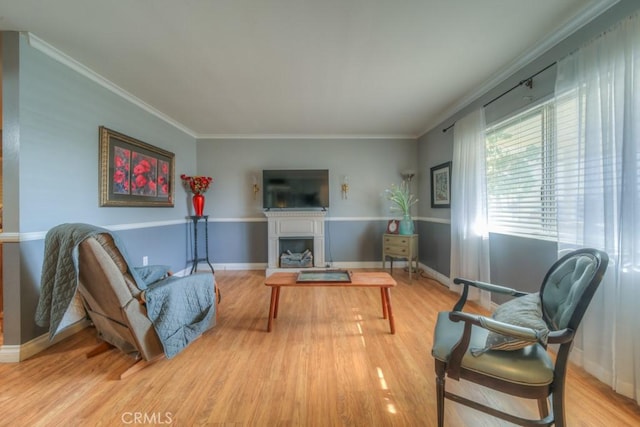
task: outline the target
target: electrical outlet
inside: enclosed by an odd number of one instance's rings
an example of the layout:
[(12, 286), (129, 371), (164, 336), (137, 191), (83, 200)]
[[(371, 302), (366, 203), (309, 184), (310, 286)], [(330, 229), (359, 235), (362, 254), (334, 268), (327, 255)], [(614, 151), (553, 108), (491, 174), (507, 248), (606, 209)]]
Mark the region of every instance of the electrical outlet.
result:
[(148, 256), (143, 256), (142, 260), (142, 264), (143, 266), (147, 266), (148, 264)]

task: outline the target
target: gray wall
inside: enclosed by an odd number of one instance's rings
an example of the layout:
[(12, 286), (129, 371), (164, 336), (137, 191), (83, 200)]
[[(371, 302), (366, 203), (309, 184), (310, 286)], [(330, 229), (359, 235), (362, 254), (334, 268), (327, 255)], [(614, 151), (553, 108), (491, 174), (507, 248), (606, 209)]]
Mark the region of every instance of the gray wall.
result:
[[(418, 140), (418, 155), (421, 172), (428, 171), (430, 167), (452, 159), (453, 129), (443, 133), (443, 129), (517, 84), (565, 56), (622, 19), (640, 8), (640, 3), (636, 0), (622, 0), (599, 17), (562, 41), (468, 105), (456, 112), (433, 128)], [(491, 281), (495, 283), (509, 285), (525, 291), (535, 291), (539, 288), (542, 278), (557, 256), (557, 244), (549, 241), (523, 238), (490, 233)], [(447, 222), (450, 218), (450, 209), (431, 209), (429, 202), (430, 174), (421, 173), (419, 184), (421, 202), (419, 206), (420, 215), (423, 220), (419, 227), (421, 236), (420, 247), (420, 260), (426, 265), (444, 275), (449, 276), (450, 254), (450, 226)], [(486, 108), (485, 113), (488, 123), (525, 108), (529, 103), (524, 97), (532, 96), (534, 102), (549, 96), (553, 91), (556, 70), (555, 65), (534, 79), (534, 87), (532, 91), (522, 85)]]
[(177, 269), (183, 269), (188, 257), (186, 235), (187, 195), (180, 185), (176, 185), (176, 202), (174, 208), (157, 208), (99, 207), (98, 174), (98, 126), (103, 125), (176, 154), (176, 173), (196, 171), (196, 142), (194, 138), (30, 46), (26, 38), (14, 32), (5, 32), (3, 36), (3, 151), (4, 219), (3, 223), (5, 327), (4, 342), (9, 345), (22, 344), (45, 332), (34, 324), (34, 314), (39, 294), (44, 245), (44, 233), (54, 225), (67, 222), (86, 222), (116, 229), (128, 246), (132, 259), (141, 261), (145, 254), (151, 263), (166, 263)]
[[(261, 139), (198, 139), (197, 157), (198, 173), (214, 177), (213, 187), (206, 193), (205, 214), (210, 215), (212, 237), (211, 252), (215, 263), (267, 263), (267, 234), (266, 219), (262, 212), (262, 190), (255, 199), (252, 191), (253, 177), (257, 177), (260, 187), (263, 169), (329, 169), (330, 205), (326, 219), (327, 229), (325, 256), (326, 262), (368, 262), (381, 260), (381, 235), (386, 227), (386, 220), (395, 216), (390, 213), (384, 190), (402, 181), (401, 172), (408, 169), (417, 169), (417, 141), (410, 139), (322, 139), (306, 138), (288, 139), (265, 138)], [(350, 176), (348, 199), (341, 198), (342, 175)]]
[[(204, 139), (198, 140), (197, 155), (198, 173), (214, 177), (213, 187), (206, 193), (205, 213), (210, 215), (211, 219), (228, 218), (264, 218), (262, 211), (262, 192), (258, 193), (256, 200), (253, 200), (252, 177), (256, 176), (261, 184), (262, 169), (329, 169), (330, 203), (330, 217), (389, 217), (388, 204), (382, 193), (393, 183), (398, 184), (402, 181), (400, 173), (406, 169), (416, 169), (417, 161), (415, 154), (417, 150), (417, 141), (412, 139), (353, 139), (337, 140), (304, 138), (300, 139)], [(346, 200), (341, 198), (341, 180), (343, 175), (350, 175), (350, 191)]]
[[(551, 241), (523, 238), (493, 233), (490, 236), (490, 260), (491, 282), (508, 285), (515, 288), (529, 292), (538, 291), (545, 275), (550, 266), (557, 260), (557, 244)], [(496, 294), (493, 301), (500, 303), (510, 299)]]

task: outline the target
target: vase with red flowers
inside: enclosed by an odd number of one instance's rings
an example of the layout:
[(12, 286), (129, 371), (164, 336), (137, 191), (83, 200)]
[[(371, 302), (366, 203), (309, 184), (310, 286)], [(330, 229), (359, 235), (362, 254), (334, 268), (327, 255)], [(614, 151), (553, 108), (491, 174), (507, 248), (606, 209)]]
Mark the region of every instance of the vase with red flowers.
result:
[(185, 187), (193, 193), (192, 201), (194, 209), (195, 216), (203, 216), (204, 205), (205, 201), (204, 194), (208, 189), (213, 181), (212, 177), (202, 176), (188, 176), (183, 173), (180, 177)]

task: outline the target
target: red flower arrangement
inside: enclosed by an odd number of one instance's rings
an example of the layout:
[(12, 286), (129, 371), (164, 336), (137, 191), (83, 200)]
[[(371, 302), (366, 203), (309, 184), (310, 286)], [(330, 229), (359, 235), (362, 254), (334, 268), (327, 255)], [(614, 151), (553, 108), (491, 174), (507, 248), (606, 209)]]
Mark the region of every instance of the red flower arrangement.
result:
[(190, 189), (193, 194), (202, 194), (207, 191), (213, 181), (212, 177), (200, 176), (188, 176), (183, 173), (180, 177), (185, 185)]

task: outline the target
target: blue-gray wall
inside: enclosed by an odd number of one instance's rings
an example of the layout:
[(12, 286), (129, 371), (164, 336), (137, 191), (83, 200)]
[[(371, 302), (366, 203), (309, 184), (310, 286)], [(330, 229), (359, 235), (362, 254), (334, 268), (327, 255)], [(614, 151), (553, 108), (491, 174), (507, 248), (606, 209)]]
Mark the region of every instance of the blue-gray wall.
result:
[[(293, 139), (257, 138), (253, 139), (198, 139), (197, 156), (198, 172), (214, 178), (213, 186), (206, 194), (205, 213), (210, 215), (211, 219), (230, 218), (264, 218), (262, 211), (262, 191), (254, 198), (252, 187), (254, 175), (261, 182), (263, 169), (328, 169), (330, 197), (329, 217), (367, 217), (389, 217), (388, 204), (383, 192), (393, 183), (398, 184), (402, 181), (401, 172), (407, 169), (417, 169), (417, 143), (415, 139), (327, 139), (299, 138)], [(341, 197), (341, 181), (343, 175), (348, 175), (350, 188), (347, 200)]]
[[(446, 276), (450, 273), (450, 209), (432, 209), (429, 202), (430, 175), (424, 173), (434, 166), (452, 159), (453, 129), (443, 133), (443, 130), (462, 117), (485, 104), (507, 90), (575, 50), (622, 19), (640, 8), (638, 0), (622, 0), (606, 12), (523, 67), (518, 71), (468, 105), (452, 114), (420, 138), (418, 142), (418, 155), (420, 167), (419, 186), (419, 209), (421, 220), (420, 229), (420, 262)], [(490, 233), (490, 273), (492, 282), (511, 286), (526, 291), (537, 291), (546, 271), (557, 258), (557, 246), (555, 242)], [(556, 72), (554, 66), (532, 80), (534, 85), (532, 90), (522, 86), (489, 105), (485, 111), (488, 123), (525, 108), (530, 103), (523, 97), (533, 97), (533, 102), (552, 96)], [(496, 299), (497, 304), (503, 300)]]
[[(329, 169), (330, 206), (326, 218), (325, 261), (337, 263), (349, 263), (381, 261), (381, 234), (385, 231), (387, 219), (394, 217), (389, 211), (389, 204), (384, 192), (393, 184), (400, 184), (402, 171), (417, 168), (417, 141), (413, 139), (326, 139), (304, 138), (287, 139), (266, 137), (251, 139), (198, 139), (198, 172), (213, 177), (213, 185), (206, 195), (205, 214), (210, 215), (212, 238), (212, 253), (215, 263), (265, 264), (267, 260), (267, 222), (262, 210), (262, 188), (255, 198), (252, 189), (254, 176), (262, 187), (262, 169)], [(349, 175), (349, 192), (345, 200), (340, 193), (343, 175)]]
[(103, 125), (176, 154), (176, 172), (196, 173), (196, 143), (195, 138), (77, 72), (30, 46), (26, 37), (14, 32), (5, 32), (3, 36), (3, 202), (4, 314), (4, 343), (9, 345), (22, 344), (45, 332), (34, 324), (34, 314), (40, 287), (40, 277), (46, 231), (57, 224), (68, 222), (86, 222), (112, 228), (125, 240), (132, 258), (141, 262), (143, 256), (148, 256), (151, 263), (164, 263), (183, 270), (188, 256), (187, 237), (185, 233), (188, 197), (180, 185), (176, 185), (176, 200), (174, 208), (157, 208), (99, 207), (98, 165), (98, 126)]

